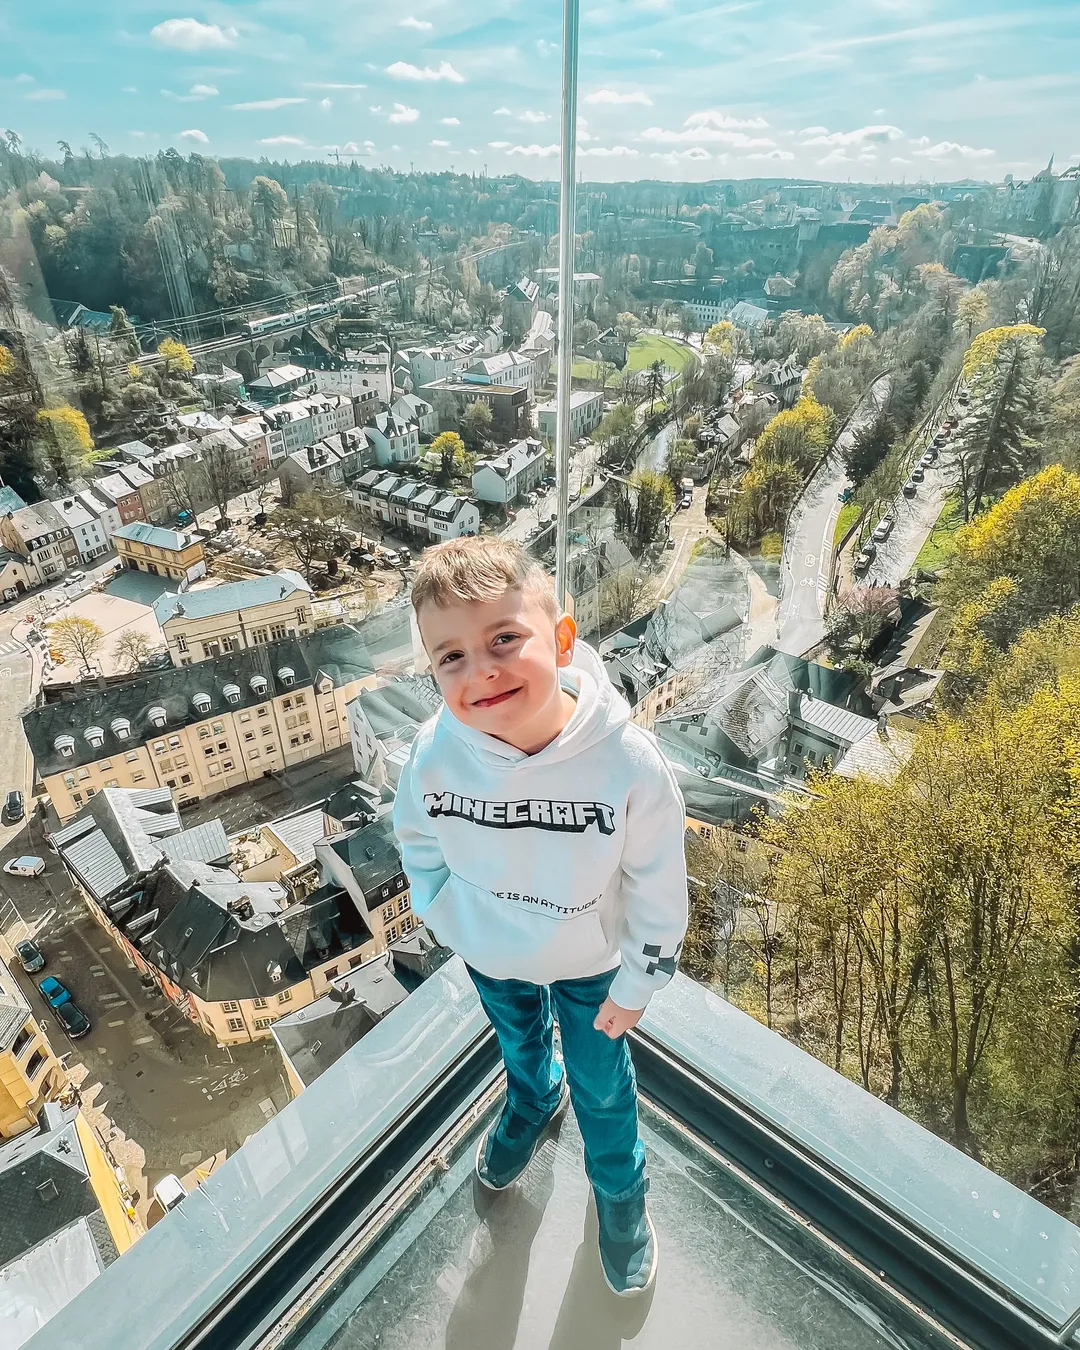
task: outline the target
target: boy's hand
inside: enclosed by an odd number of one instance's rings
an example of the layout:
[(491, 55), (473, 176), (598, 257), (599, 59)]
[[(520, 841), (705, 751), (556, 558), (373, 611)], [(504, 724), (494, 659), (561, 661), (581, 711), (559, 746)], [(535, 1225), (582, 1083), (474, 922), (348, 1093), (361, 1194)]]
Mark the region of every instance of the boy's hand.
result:
[(608, 997), (600, 1008), (594, 1022), (594, 1029), (602, 1031), (611, 1039), (616, 1039), (638, 1023), (644, 1010), (630, 1010), (621, 1008)]

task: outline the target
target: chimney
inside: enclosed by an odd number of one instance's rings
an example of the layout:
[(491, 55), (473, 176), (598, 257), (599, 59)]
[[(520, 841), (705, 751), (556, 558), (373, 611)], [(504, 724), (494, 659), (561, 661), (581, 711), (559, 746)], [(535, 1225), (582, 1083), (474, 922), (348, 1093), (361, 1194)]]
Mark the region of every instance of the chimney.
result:
[(340, 986), (334, 985), (327, 991), (327, 995), (330, 1000), (344, 1007), (356, 1001), (356, 990), (350, 986)]
[(227, 911), (240, 920), (250, 920), (254, 915), (254, 909), (249, 896), (244, 895), (227, 901)]

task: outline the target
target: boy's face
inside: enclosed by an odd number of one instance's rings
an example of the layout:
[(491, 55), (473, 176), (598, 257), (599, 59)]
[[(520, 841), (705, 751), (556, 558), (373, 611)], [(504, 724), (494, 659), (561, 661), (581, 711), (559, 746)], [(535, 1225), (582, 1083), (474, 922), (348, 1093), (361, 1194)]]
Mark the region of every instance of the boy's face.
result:
[(523, 749), (547, 731), (547, 721), (557, 719), (561, 703), (558, 669), (572, 662), (575, 628), (568, 615), (555, 622), (536, 594), (513, 589), (497, 600), (486, 602), (462, 602), (444, 606), (424, 605), (416, 619), (437, 682), (450, 710), (459, 722)]

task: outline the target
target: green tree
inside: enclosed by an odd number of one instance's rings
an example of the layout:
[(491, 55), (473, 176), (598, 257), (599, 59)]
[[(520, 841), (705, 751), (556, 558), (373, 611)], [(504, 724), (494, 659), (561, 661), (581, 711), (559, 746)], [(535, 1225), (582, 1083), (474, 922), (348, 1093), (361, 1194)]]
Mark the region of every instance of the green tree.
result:
[(650, 415), (654, 409), (656, 402), (663, 397), (665, 388), (665, 369), (662, 361), (656, 359), (647, 368), (645, 379), (645, 391), (650, 403)]
[(491, 437), (493, 419), (491, 409), (485, 401), (478, 399), (468, 406), (461, 419), (461, 431), (465, 444), (473, 451), (481, 451), (484, 445)]
[(989, 302), (985, 292), (977, 287), (963, 293), (957, 300), (954, 328), (958, 335), (962, 337), (966, 344), (970, 344), (976, 334), (986, 327), (989, 319)]
[(460, 435), (453, 431), (445, 431), (435, 437), (431, 446), (431, 452), (439, 456), (441, 461), (440, 472), (444, 482), (449, 482), (455, 466), (464, 467), (466, 460), (465, 445)]
[(617, 507), (617, 520), (626, 532), (630, 548), (638, 556), (658, 538), (664, 522), (670, 514), (674, 504), (674, 496), (670, 480), (664, 475), (641, 469), (632, 475)]
[(827, 448), (832, 434), (832, 417), (828, 409), (822, 406), (811, 393), (802, 396), (792, 408), (779, 413), (771, 419), (757, 441), (757, 456), (775, 462), (792, 462), (802, 472), (808, 471)]
[(696, 446), (693, 441), (685, 438), (673, 440), (669, 448), (665, 472), (674, 489), (678, 487), (682, 478), (688, 475), (691, 466), (695, 463), (697, 456)]
[(895, 428), (887, 411), (882, 410), (878, 415), (861, 426), (843, 452), (845, 467), (850, 478), (857, 484), (861, 483), (882, 461), (888, 453), (895, 436)]
[(618, 403), (604, 415), (596, 431), (596, 439), (606, 457), (614, 461), (624, 456), (635, 433), (637, 425), (634, 409), (628, 404)]

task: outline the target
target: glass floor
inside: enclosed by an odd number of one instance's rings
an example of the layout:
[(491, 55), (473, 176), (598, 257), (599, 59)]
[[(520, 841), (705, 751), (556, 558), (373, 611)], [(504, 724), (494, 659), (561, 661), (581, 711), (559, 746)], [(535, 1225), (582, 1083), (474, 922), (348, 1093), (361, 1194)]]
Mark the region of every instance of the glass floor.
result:
[(641, 1122), (651, 1173), (650, 1205), (659, 1239), (660, 1264), (655, 1289), (642, 1299), (621, 1300), (606, 1291), (596, 1251), (596, 1218), (582, 1166), (582, 1148), (571, 1111), (541, 1149), (525, 1177), (503, 1194), (488, 1193), (472, 1178), (475, 1147), (495, 1108), (460, 1133), (457, 1143), (375, 1236), (359, 1237), (261, 1344), (263, 1350), (614, 1350), (626, 1341), (647, 1350), (688, 1350), (698, 1347), (750, 1350), (940, 1350), (960, 1343), (942, 1336), (776, 1203), (764, 1196), (644, 1100)]

